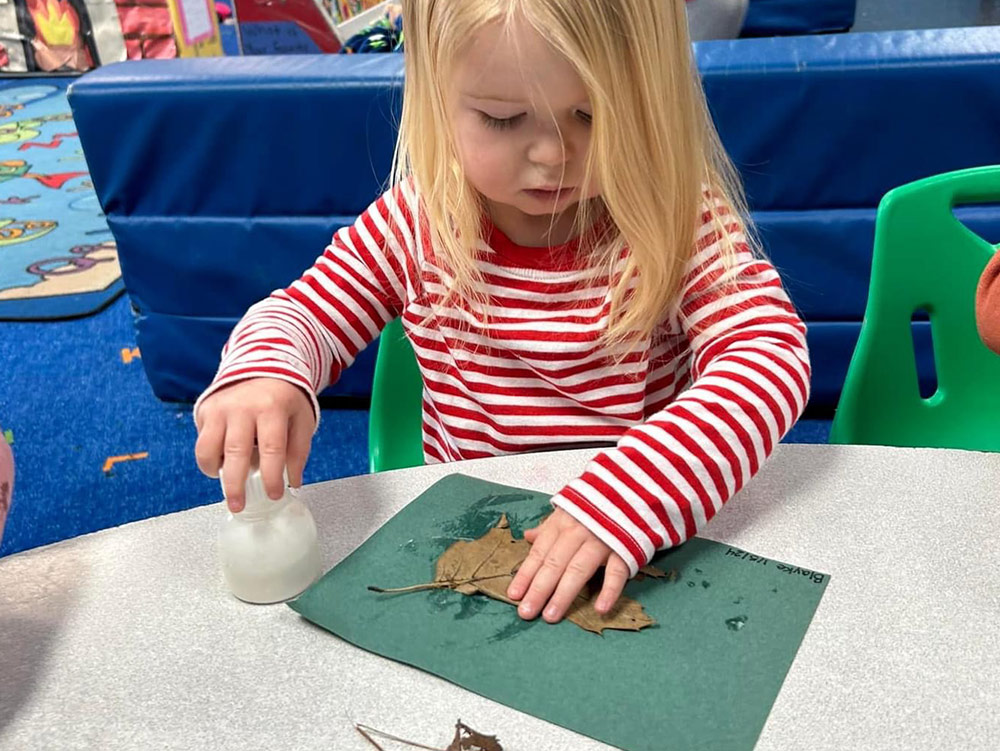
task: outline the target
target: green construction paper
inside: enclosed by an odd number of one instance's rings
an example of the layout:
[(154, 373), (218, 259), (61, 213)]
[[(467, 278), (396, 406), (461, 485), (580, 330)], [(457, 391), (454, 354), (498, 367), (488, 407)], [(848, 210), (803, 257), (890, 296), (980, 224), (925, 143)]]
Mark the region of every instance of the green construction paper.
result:
[(520, 620), (514, 607), (479, 595), (469, 597), (447, 589), (389, 595), (370, 592), (366, 586), (399, 587), (433, 581), (436, 558), (457, 539), (475, 539), (486, 533), (506, 512), (514, 538), (551, 512), (548, 495), (454, 474), (441, 480), (401, 511), (289, 606), (307, 619), (359, 647), (427, 671), (498, 702), (628, 751), (753, 749), (830, 577), (697, 537), (654, 558), (655, 566), (679, 572), (676, 580), (647, 578), (629, 583), (626, 593), (639, 601), (658, 624), (639, 632), (607, 631), (600, 637), (566, 621), (554, 625)]

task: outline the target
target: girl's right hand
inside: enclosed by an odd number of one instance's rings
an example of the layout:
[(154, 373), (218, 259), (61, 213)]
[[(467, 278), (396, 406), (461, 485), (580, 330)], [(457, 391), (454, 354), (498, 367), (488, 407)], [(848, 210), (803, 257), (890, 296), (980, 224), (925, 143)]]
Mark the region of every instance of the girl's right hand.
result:
[(271, 499), (280, 499), (284, 492), (283, 470), (287, 467), (289, 482), (292, 487), (300, 487), (315, 425), (315, 417), (311, 401), (302, 389), (282, 380), (270, 378), (253, 378), (224, 387), (208, 397), (199, 406), (196, 424), (199, 433), (195, 449), (197, 463), (202, 472), (211, 477), (219, 477), (220, 466), (223, 471), (223, 488), (230, 511), (240, 512), (245, 504), (245, 485), (255, 444), (259, 451), (261, 476), (265, 490)]

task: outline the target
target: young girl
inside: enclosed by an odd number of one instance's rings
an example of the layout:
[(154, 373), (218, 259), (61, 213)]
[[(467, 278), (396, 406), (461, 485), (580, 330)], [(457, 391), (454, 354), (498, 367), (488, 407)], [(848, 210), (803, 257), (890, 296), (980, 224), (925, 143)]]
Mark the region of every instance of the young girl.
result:
[(609, 612), (629, 578), (659, 549), (678, 545), (699, 531), (750, 478), (802, 412), (810, 386), (805, 331), (771, 265), (754, 252), (740, 219), (744, 206), (734, 173), (715, 134), (694, 68), (683, 0), (410, 0), (404, 3), (406, 86), (392, 188), (334, 240), (303, 278), (252, 307), (230, 336), (216, 379), (195, 406), (198, 464), (210, 476), (222, 468), (231, 509), (243, 508), (242, 487), (255, 441), (259, 445), (265, 485), (275, 499), (282, 491), (282, 468), (298, 486), (319, 415), (315, 394), (333, 382), (389, 321), (400, 315), (423, 375), (423, 441), (426, 461), (437, 462), (600, 442), (611, 443), (551, 500), (556, 510), (526, 536), (533, 549), (508, 589), (522, 617), (558, 621), (597, 568), (606, 567), (597, 610)]

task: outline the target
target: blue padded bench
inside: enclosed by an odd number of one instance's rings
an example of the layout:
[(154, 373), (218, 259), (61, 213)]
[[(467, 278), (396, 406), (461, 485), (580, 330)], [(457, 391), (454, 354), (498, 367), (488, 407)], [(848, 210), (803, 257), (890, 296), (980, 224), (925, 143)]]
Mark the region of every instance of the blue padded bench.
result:
[[(352, 221), (380, 191), (391, 157), (403, 61), (395, 55), (202, 59), (132, 62), (104, 67), (82, 77), (68, 94), (96, 189), (119, 245), (125, 284), (133, 302), (143, 363), (155, 393), (164, 400), (191, 401), (210, 380), (229, 329), (250, 304), (295, 278), (320, 253), (336, 228)], [(699, 43), (695, 52), (723, 141), (742, 172), (764, 243), (808, 323), (814, 366), (813, 408), (835, 405), (865, 308), (876, 205), (890, 188), (933, 174), (1000, 161), (1000, 28), (987, 28), (752, 39)], [(330, 393), (363, 397), (369, 393), (375, 348), (370, 346)], [(1000, 209), (980, 207), (960, 212), (971, 228), (988, 238), (1000, 236)]]

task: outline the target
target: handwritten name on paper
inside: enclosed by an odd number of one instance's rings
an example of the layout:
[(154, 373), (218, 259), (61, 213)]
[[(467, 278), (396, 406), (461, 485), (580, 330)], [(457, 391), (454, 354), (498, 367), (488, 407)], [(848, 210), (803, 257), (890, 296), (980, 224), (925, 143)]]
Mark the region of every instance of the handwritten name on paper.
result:
[(726, 556), (732, 556), (746, 561), (764, 566), (771, 564), (779, 571), (792, 575), (799, 575), (807, 578), (816, 584), (821, 584), (826, 580), (826, 575), (818, 572), (787, 564), (772, 561), (764, 557), (755, 555), (737, 548), (732, 547), (728, 547)]
[(773, 563), (769, 559), (749, 553), (749, 552), (738, 549), (739, 548), (728, 547), (726, 554), (726, 556), (733, 556), (754, 563), (758, 563), (765, 566), (769, 563)]

